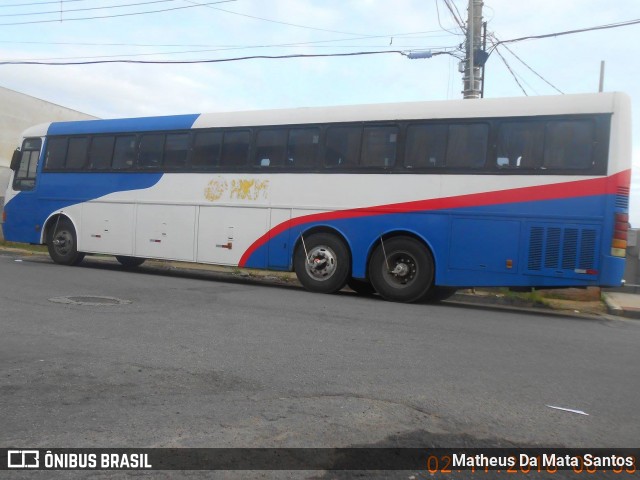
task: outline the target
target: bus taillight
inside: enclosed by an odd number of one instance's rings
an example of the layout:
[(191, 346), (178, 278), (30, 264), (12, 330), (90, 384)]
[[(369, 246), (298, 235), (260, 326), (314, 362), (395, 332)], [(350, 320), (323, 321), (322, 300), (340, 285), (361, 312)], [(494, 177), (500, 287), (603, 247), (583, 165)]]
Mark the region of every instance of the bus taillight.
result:
[(625, 257), (626, 255), (627, 241), (629, 224), (628, 223), (628, 214), (620, 213), (616, 213), (615, 218), (614, 235), (613, 233), (611, 253), (612, 256)]

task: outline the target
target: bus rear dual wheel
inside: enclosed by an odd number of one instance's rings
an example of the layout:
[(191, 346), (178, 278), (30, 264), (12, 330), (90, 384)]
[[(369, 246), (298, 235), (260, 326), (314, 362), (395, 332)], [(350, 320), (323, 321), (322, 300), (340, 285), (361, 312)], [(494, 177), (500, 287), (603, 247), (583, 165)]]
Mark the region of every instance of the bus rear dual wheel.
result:
[(334, 293), (342, 289), (346, 284), (350, 275), (350, 253), (343, 241), (335, 235), (327, 233), (316, 233), (302, 239), (294, 254), (294, 269), (301, 284), (309, 291), (319, 293)]
[(427, 298), (435, 291), (433, 286), (434, 272), (434, 263), (430, 252), (421, 242), (411, 237), (398, 236), (382, 241), (374, 251), (369, 261), (369, 277), (372, 285), (379, 294), (386, 300), (400, 302), (416, 302)]
[(335, 293), (347, 284), (358, 293), (371, 293), (376, 290), (386, 300), (401, 302), (415, 302), (427, 297), (435, 291), (432, 287), (434, 275), (434, 262), (428, 249), (419, 241), (410, 237), (395, 237), (384, 242), (384, 249), (380, 245), (374, 252), (369, 263), (369, 275), (370, 283), (350, 277), (350, 264), (351, 260), (348, 248), (340, 238), (328, 233), (317, 233), (303, 239), (294, 256), (294, 268), (299, 281), (307, 290), (319, 293)]

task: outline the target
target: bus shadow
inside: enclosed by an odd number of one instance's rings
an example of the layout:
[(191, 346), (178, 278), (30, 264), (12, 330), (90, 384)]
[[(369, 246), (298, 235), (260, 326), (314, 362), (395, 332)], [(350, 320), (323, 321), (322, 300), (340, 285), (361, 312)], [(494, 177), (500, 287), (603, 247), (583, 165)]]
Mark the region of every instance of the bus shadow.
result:
[[(258, 286), (277, 289), (306, 292), (294, 276), (287, 272), (258, 271), (259, 273), (230, 267), (204, 266), (196, 263), (192, 269), (188, 263), (175, 266), (168, 262), (152, 260), (138, 267), (132, 268), (123, 267), (116, 260), (106, 256), (87, 256), (76, 268), (83, 268), (126, 273), (140, 275), (147, 275), (189, 279), (240, 285)], [(449, 309), (481, 310), (507, 314), (539, 315), (574, 320), (583, 320), (596, 321), (608, 323), (612, 318), (608, 315), (595, 315), (584, 312), (576, 313), (554, 310), (547, 308), (536, 308), (496, 303), (488, 303), (485, 299), (480, 303), (476, 302), (468, 295), (455, 294), (450, 298), (441, 302), (423, 301), (412, 304), (427, 307)], [(377, 294), (361, 295), (346, 287), (335, 294), (342, 297), (379, 302), (386, 302)], [(37, 263), (49, 264), (57, 268), (66, 268), (55, 264), (46, 256), (39, 256), (22, 257), (22, 261)]]

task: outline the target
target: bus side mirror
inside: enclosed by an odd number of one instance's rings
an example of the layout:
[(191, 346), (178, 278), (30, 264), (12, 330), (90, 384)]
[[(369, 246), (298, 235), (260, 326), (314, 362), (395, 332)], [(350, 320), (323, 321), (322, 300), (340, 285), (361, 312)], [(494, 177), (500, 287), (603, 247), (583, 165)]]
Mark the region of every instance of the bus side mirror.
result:
[(13, 154), (12, 159), (10, 165), (10, 169), (16, 172), (19, 168), (21, 159), (21, 151), (17, 149), (13, 152)]

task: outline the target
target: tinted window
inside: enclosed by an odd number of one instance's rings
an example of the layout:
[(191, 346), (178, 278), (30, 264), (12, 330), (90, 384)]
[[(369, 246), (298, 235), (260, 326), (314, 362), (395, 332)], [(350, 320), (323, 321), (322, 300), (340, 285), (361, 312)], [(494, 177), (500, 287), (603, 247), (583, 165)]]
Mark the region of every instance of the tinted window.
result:
[(353, 167), (358, 165), (358, 161), (360, 150), (362, 128), (358, 126), (345, 126), (341, 127), (331, 127), (327, 130), (325, 154), (325, 166), (330, 167)]
[(180, 134), (167, 134), (164, 150), (164, 165), (169, 168), (184, 168), (186, 164), (189, 146), (189, 134), (185, 133)]
[(589, 169), (593, 166), (594, 127), (592, 121), (551, 121), (547, 123), (545, 143), (544, 162), (544, 168), (557, 169)]
[(315, 166), (319, 143), (320, 133), (318, 128), (295, 128), (290, 130), (287, 148), (287, 152), (286, 165), (295, 168), (307, 168)]
[(285, 153), (287, 142), (287, 129), (269, 129), (259, 131), (256, 138), (256, 150), (254, 158), (254, 165), (263, 167), (284, 166)]
[(221, 165), (227, 167), (243, 166), (247, 164), (249, 149), (251, 138), (249, 131), (228, 131), (224, 133), (223, 147), (222, 145)]
[(88, 168), (98, 170), (105, 170), (110, 168), (114, 147), (115, 137), (111, 136), (104, 137), (93, 137), (89, 151)]
[(138, 160), (138, 168), (151, 169), (159, 168), (162, 162), (162, 158), (165, 136), (157, 134), (150, 135), (143, 135), (140, 142)]
[(449, 131), (447, 147), (446, 166), (451, 167), (476, 168), (480, 168), (484, 166), (487, 152), (488, 134), (489, 129), (487, 124), (455, 124), (449, 126)]
[(71, 138), (69, 139), (66, 163), (66, 169), (78, 170), (85, 167), (87, 156), (88, 138), (84, 137), (79, 138)]
[(41, 140), (39, 139), (28, 139), (23, 142), (20, 165), (14, 176), (13, 185), (13, 189), (17, 191), (23, 191), (35, 189), (37, 167), (40, 152)]
[(116, 138), (112, 167), (118, 170), (132, 168), (136, 149), (135, 140), (135, 136), (131, 135), (129, 136), (120, 136)]
[(192, 167), (196, 169), (201, 168), (212, 168), (219, 165), (221, 145), (222, 143), (222, 132), (198, 132), (195, 137), (193, 152), (191, 162)]
[(498, 137), (496, 166), (500, 168), (538, 168), (542, 163), (544, 145), (545, 125), (543, 122), (510, 122), (500, 125)]
[(66, 152), (67, 146), (67, 137), (58, 138), (49, 138), (47, 142), (47, 150), (45, 164), (45, 168), (49, 170), (63, 169), (65, 165)]
[(390, 167), (395, 165), (398, 134), (398, 127), (380, 127), (364, 127), (364, 137), (361, 161), (361, 166), (384, 167)]
[(404, 165), (408, 168), (416, 168), (441, 167), (445, 165), (445, 160), (448, 130), (448, 125), (410, 125), (407, 130)]

